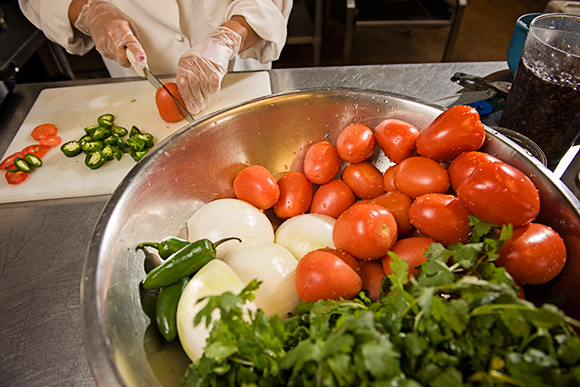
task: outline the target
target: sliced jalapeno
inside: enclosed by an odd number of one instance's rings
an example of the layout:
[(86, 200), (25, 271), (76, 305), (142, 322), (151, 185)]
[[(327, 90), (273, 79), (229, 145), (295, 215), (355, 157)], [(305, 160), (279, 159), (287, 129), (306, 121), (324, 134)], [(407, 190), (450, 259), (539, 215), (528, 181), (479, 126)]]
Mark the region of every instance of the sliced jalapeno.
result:
[(104, 147), (104, 145), (102, 141), (89, 141), (87, 142), (81, 143), (81, 147), (82, 149), (85, 153), (89, 153), (97, 150), (101, 151)]
[(129, 133), (129, 137), (132, 137), (137, 134), (141, 134), (142, 133), (139, 129), (139, 128), (133, 125)]
[(114, 156), (113, 150), (112, 149), (110, 145), (107, 145), (103, 147), (102, 152), (105, 157), (107, 161), (113, 160)]
[(137, 135), (134, 135), (127, 140), (127, 143), (132, 150), (137, 151), (141, 151), (145, 149), (145, 141)]
[(27, 153), (26, 155), (25, 153), (25, 158), (28, 164), (33, 167), (41, 167), (42, 165), (43, 164), (41, 159), (37, 156), (33, 154), (29, 153)]
[(101, 126), (97, 125), (90, 125), (92, 126), (85, 127), (84, 130), (87, 135), (92, 136), (92, 135), (96, 129), (97, 129)]
[(77, 141), (72, 140), (74, 141), (69, 141), (63, 144), (60, 148), (63, 154), (68, 157), (72, 157), (76, 156), (82, 152), (81, 144)]
[(112, 145), (117, 146), (117, 143), (119, 136), (115, 134), (112, 134), (112, 135), (102, 140), (104, 145)]
[(130, 152), (132, 158), (137, 162), (141, 160), (148, 152), (148, 150), (146, 149), (144, 149), (140, 151), (132, 150), (131, 153)]
[(114, 123), (114, 116), (111, 114), (103, 114), (97, 118), (98, 125), (102, 127), (110, 130), (113, 127)]
[(84, 143), (91, 141), (93, 141), (90, 135), (86, 134), (87, 135), (82, 136), (78, 141), (81, 146)]
[(129, 153), (131, 152), (131, 148), (125, 140), (119, 137), (117, 140), (117, 147), (124, 153)]
[(17, 169), (24, 172), (30, 172), (32, 168), (31, 167), (25, 159), (21, 157), (16, 157), (18, 158), (14, 159), (14, 163)]
[(99, 126), (92, 134), (91, 137), (94, 141), (106, 139), (108, 137), (112, 135), (111, 129)]
[(128, 133), (127, 129), (123, 127), (119, 126), (113, 126), (111, 129), (112, 133), (120, 137), (123, 137), (127, 135)]
[(120, 160), (122, 157), (122, 153), (118, 147), (114, 145), (110, 145), (111, 150), (112, 148), (114, 158), (117, 160)]
[(145, 149), (146, 147), (148, 149), (153, 147), (154, 145), (154, 138), (152, 134), (148, 133), (140, 133), (142, 134), (137, 134), (136, 136), (144, 141), (145, 145)]
[(99, 168), (107, 161), (105, 156), (101, 150), (95, 150), (95, 151), (88, 153), (85, 158), (85, 165), (91, 169), (97, 169)]

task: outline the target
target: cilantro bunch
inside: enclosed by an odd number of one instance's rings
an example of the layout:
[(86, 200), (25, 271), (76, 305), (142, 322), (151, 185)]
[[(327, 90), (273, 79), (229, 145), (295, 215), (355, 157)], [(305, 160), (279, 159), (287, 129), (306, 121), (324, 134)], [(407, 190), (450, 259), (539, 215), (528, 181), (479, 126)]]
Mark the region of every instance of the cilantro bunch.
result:
[(355, 300), (323, 301), (298, 304), (296, 314), (282, 321), (277, 317), (267, 318), (262, 311), (244, 312), (241, 306), (251, 299), (260, 282), (253, 281), (238, 295), (228, 293), (208, 299), (208, 303), (192, 323), (212, 323), (212, 310), (219, 309), (222, 316), (214, 322), (204, 355), (191, 364), (181, 382), (181, 386), (362, 386), (440, 387), (463, 386), (580, 386), (580, 340), (571, 326), (580, 327), (580, 323), (566, 316), (550, 303), (539, 307), (517, 297), (518, 288), (505, 270), (494, 265), (500, 246), (511, 234), (511, 227), (500, 228), (473, 218), (472, 242), (465, 244), (453, 244), (447, 248), (435, 243), (426, 252), (427, 259), (416, 278), (408, 278), (408, 264), (393, 254), (392, 272), (383, 284), (384, 294), (379, 301), (372, 301), (362, 293)]

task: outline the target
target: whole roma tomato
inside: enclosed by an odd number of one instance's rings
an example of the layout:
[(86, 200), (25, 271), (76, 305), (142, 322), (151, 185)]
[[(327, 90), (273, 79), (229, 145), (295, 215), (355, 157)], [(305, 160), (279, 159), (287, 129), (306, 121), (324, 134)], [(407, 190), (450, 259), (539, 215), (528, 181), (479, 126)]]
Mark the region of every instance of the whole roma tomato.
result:
[(184, 102), (178, 90), (177, 84), (174, 82), (169, 82), (164, 84), (167, 89), (161, 87), (157, 89), (155, 96), (155, 102), (161, 118), (165, 121), (171, 123), (178, 122), (183, 119), (183, 115), (172, 97), (167, 91), (168, 89), (172, 95), (176, 97), (183, 107), (185, 106)]
[(468, 243), (471, 229), (469, 225), (469, 220), (470, 212), (456, 196), (445, 194), (434, 193), (423, 195), (415, 199), (409, 209), (409, 217), (412, 225), (418, 229), (423, 234), (447, 246), (455, 242)]
[(391, 192), (387, 192), (373, 199), (369, 199), (369, 203), (381, 205), (389, 210), (395, 218), (397, 225), (399, 237), (405, 234), (411, 230), (411, 225), (409, 217), (409, 209), (412, 203), (412, 199), (401, 192), (393, 191)]
[(417, 151), (419, 155), (430, 158), (439, 162), (449, 162), (463, 152), (477, 150), (483, 145), (485, 138), (485, 130), (480, 120), (479, 114), (475, 108), (468, 106), (458, 105), (447, 109), (438, 116), (428, 125), (421, 132), (417, 139)]
[[(408, 263), (409, 269), (408, 268), (409, 275), (416, 276), (420, 270), (418, 267), (422, 265), (426, 260), (424, 253), (424, 251), (437, 241), (429, 237), (420, 237), (414, 237), (399, 239), (391, 249), (399, 258), (404, 260)], [(389, 255), (385, 255), (381, 260), (384, 271), (387, 275), (392, 272), (390, 265), (392, 259)]]
[(341, 159), (353, 163), (358, 163), (363, 161), (370, 157), (374, 153), (376, 145), (376, 140), (374, 132), (367, 125), (360, 123), (354, 123), (349, 125), (341, 131), (337, 139), (337, 143), (336, 148)]
[(405, 194), (413, 199), (421, 195), (429, 193), (447, 193), (450, 184), (448, 174), (446, 169), (436, 161), (425, 157), (416, 156), (405, 159), (399, 164), (394, 172), (393, 177), (394, 184), (398, 191)]
[(499, 266), (504, 267), (514, 280), (522, 284), (543, 284), (555, 278), (561, 271), (566, 263), (567, 251), (563, 240), (558, 233), (549, 227), (538, 223), (530, 223), (522, 227), (515, 228), (510, 239), (504, 242), (500, 250), (500, 257), (494, 262)]
[(322, 214), (330, 216), (336, 219), (341, 214), (353, 204), (355, 203), (356, 197), (346, 183), (338, 179), (334, 179), (320, 186), (314, 193), (310, 209), (310, 213)]
[(362, 280), (362, 289), (367, 291), (367, 295), (370, 299), (377, 300), (380, 298), (381, 292), (381, 286), (383, 278), (386, 276), (381, 263), (377, 260), (370, 261), (360, 261), (360, 276)]
[(356, 258), (347, 252), (343, 250), (334, 248), (327, 247), (325, 248), (321, 248), (317, 250), (331, 253), (335, 255), (341, 259), (348, 265), (358, 274), (360, 275), (360, 265)]
[(346, 251), (358, 259), (378, 259), (385, 255), (396, 241), (398, 234), (396, 221), (392, 214), (385, 208), (376, 204), (362, 204), (352, 206), (340, 215), (336, 221), (333, 230), (333, 240), (335, 247)]
[(277, 216), (284, 219), (299, 215), (307, 212), (310, 207), (313, 195), (313, 190), (311, 181), (303, 174), (299, 172), (291, 172), (282, 176), (278, 181), (278, 183), (280, 194), (278, 201), (274, 204), (273, 209)]
[(280, 189), (276, 181), (270, 172), (265, 168), (259, 165), (251, 165), (240, 171), (235, 178), (233, 184), (235, 194), (238, 199), (246, 201), (251, 204), (260, 209), (267, 209), (276, 204), (280, 196)]
[(363, 162), (353, 163), (349, 163), (344, 169), (341, 176), (342, 179), (349, 187), (356, 196), (362, 199), (370, 199), (378, 196), (385, 192), (383, 185), (383, 174), (371, 163), (364, 161)]
[(448, 166), (448, 172), (451, 186), (456, 192), (460, 184), (480, 166), (486, 163), (502, 162), (501, 160), (489, 154), (477, 151), (468, 151), (457, 156)]
[(341, 164), (341, 160), (335, 147), (327, 141), (322, 141), (312, 145), (307, 151), (304, 160), (304, 173), (309, 180), (315, 184), (324, 184), (330, 181), (339, 171)]
[(360, 277), (352, 268), (336, 255), (326, 251), (315, 250), (308, 253), (300, 259), (295, 270), (295, 280), (297, 292), (300, 298), (303, 302), (343, 298), (346, 299), (352, 299), (361, 291), (362, 285), (362, 281)]
[(488, 222), (502, 225), (511, 223), (515, 227), (520, 227), (534, 220), (540, 211), (540, 199), (538, 191), (531, 180), (519, 170), (510, 165), (500, 162), (494, 163), (485, 163), (471, 173), (458, 187), (457, 194), (460, 199), (467, 209), (480, 219)]
[(416, 127), (402, 120), (390, 118), (383, 121), (375, 128), (375, 133), (377, 144), (388, 158), (393, 162), (398, 164), (405, 159), (411, 156), (416, 147), (416, 141), (420, 133)]
[(383, 186), (385, 191), (388, 192), (397, 191), (397, 189), (394, 183), (394, 173), (397, 167), (397, 165), (395, 164), (386, 169), (383, 175)]

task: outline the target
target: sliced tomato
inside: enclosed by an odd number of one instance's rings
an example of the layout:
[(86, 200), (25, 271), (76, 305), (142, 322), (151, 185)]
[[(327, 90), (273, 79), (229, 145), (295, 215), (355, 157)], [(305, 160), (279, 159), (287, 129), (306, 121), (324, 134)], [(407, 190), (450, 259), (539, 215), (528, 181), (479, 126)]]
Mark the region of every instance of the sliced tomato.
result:
[(25, 172), (21, 171), (14, 172), (6, 171), (5, 173), (5, 177), (7, 182), (12, 185), (16, 185), (21, 183), (27, 179), (29, 175), (29, 172)]
[(58, 130), (55, 125), (49, 123), (45, 123), (37, 126), (32, 130), (31, 136), (34, 140), (38, 141), (43, 138), (46, 137), (52, 136), (56, 136), (58, 132)]
[(39, 144), (50, 147), (52, 147), (56, 146), (60, 144), (62, 140), (59, 136), (53, 135), (55, 136), (50, 136), (44, 137), (39, 140), (38, 139)]
[(0, 164), (0, 169), (5, 170), (6, 168), (10, 168), (11, 169), (15, 168), (14, 161), (17, 157), (25, 158), (24, 157), (24, 153), (20, 152), (16, 152), (11, 155), (5, 158)]
[(27, 147), (22, 150), (21, 153), (26, 154), (32, 154), (38, 156), (36, 157), (42, 158), (47, 152), (50, 148), (51, 147), (39, 144), (35, 144)]

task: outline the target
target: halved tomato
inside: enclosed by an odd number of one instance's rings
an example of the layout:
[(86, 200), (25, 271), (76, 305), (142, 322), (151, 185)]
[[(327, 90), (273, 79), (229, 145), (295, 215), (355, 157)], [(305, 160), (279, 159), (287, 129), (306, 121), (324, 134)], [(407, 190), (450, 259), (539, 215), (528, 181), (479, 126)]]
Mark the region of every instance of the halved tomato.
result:
[(39, 144), (35, 144), (29, 146), (25, 148), (21, 151), (23, 154), (32, 154), (37, 156), (37, 157), (41, 158), (47, 153), (50, 148), (51, 147)]
[(8, 183), (12, 185), (16, 185), (21, 183), (27, 179), (29, 175), (29, 172), (25, 172), (21, 171), (14, 172), (6, 171), (5, 173), (5, 177)]
[(0, 169), (5, 170), (6, 168), (10, 168), (11, 169), (15, 168), (14, 161), (15, 159), (19, 157), (23, 158), (25, 157), (24, 153), (20, 152), (16, 152), (11, 155), (6, 157), (0, 164)]
[(49, 123), (45, 123), (37, 126), (32, 130), (31, 136), (34, 140), (38, 141), (43, 138), (46, 137), (52, 136), (56, 136), (58, 132), (58, 130), (55, 125)]
[(44, 137), (39, 140), (38, 139), (39, 144), (50, 147), (52, 147), (56, 146), (60, 144), (62, 140), (59, 136), (54, 135), (52, 136), (48, 136)]

